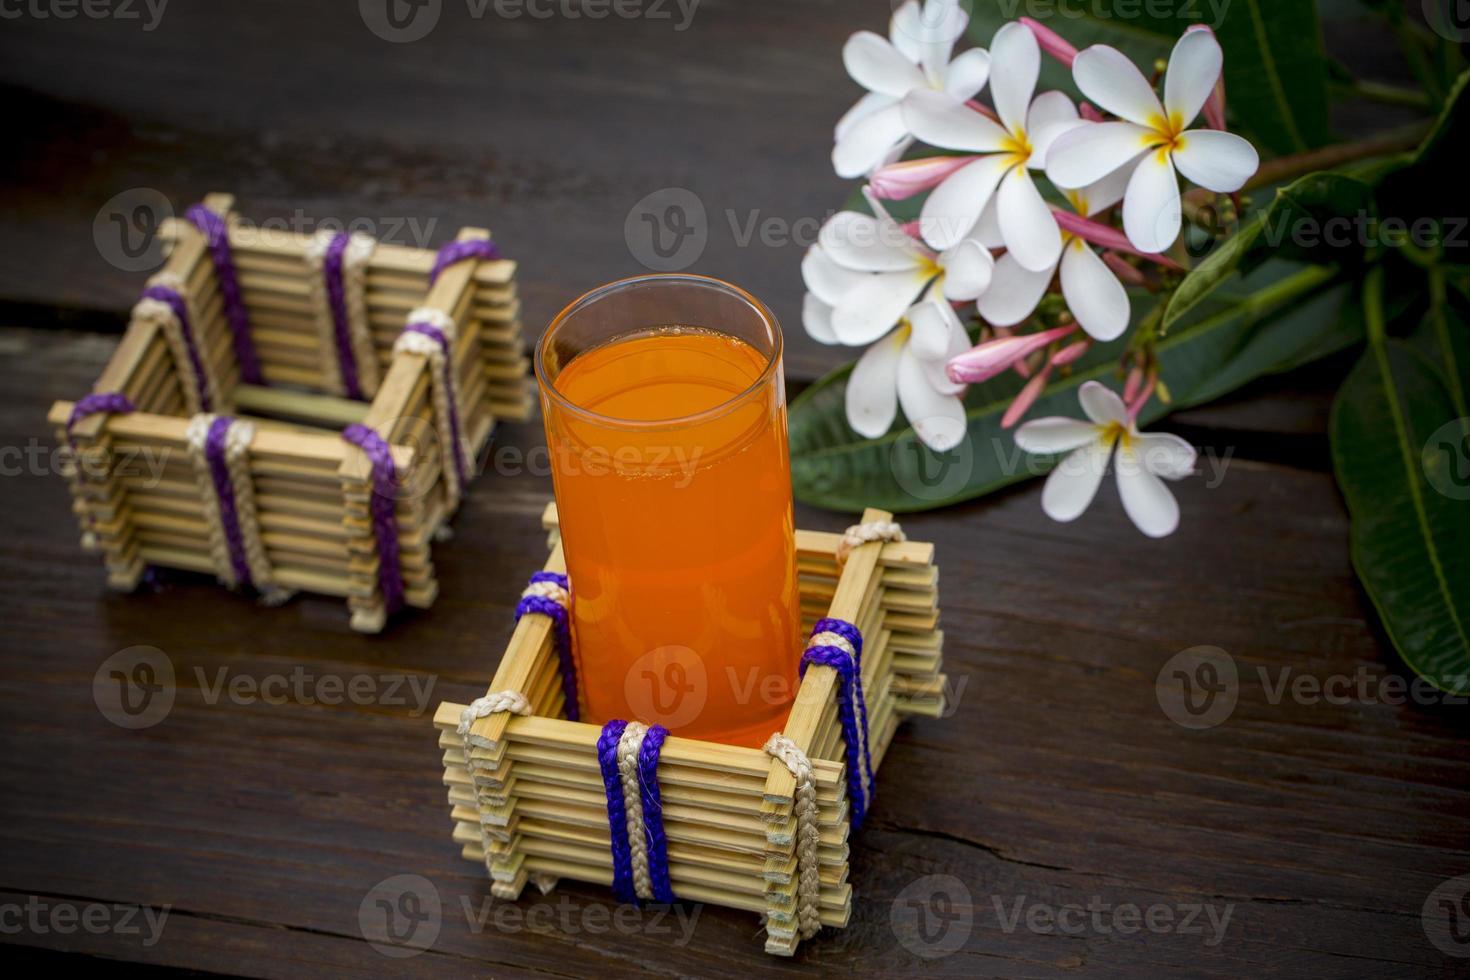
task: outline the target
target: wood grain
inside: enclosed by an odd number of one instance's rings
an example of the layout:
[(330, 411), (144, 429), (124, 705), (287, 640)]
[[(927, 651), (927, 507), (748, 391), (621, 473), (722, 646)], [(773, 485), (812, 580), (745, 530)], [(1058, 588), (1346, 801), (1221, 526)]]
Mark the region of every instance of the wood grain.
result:
[[(463, 912), (490, 901), (488, 884), (448, 840), (432, 705), (481, 694), (505, 642), (521, 579), (546, 556), (539, 519), (550, 481), (511, 464), (541, 441), (536, 422), (506, 425), (455, 529), (437, 561), (444, 592), (432, 614), (412, 613), (381, 638), (352, 635), (336, 603), (308, 598), (266, 611), (202, 578), (173, 573), (137, 596), (108, 595), (99, 566), (77, 549), (59, 476), (11, 475), (0, 520), (0, 612), (9, 624), (0, 663), (5, 769), (0, 773), (2, 888), (54, 904), (137, 903), (171, 907), (161, 942), (145, 948), (135, 936), (22, 931), (9, 942), (202, 970), (278, 976), (312, 970), (391, 976), (469, 969), (501, 975), (584, 976), (639, 962), (655, 973), (733, 976), (814, 968), (936, 975), (1435, 975), (1453, 964), (1425, 940), (1419, 909), (1438, 882), (1470, 870), (1463, 707), (1271, 700), (1280, 676), (1399, 675), (1403, 670), (1376, 634), (1347, 562), (1345, 517), (1327, 476), (1236, 458), (1213, 490), (1200, 477), (1179, 485), (1187, 520), (1177, 537), (1152, 545), (1135, 536), (1109, 486), (1088, 518), (1064, 530), (1042, 517), (1035, 485), (945, 514), (909, 518), (911, 535), (937, 542), (954, 714), (902, 727), (885, 762), (869, 823), (853, 841), (854, 918), (848, 931), (822, 934), (787, 965), (762, 955), (753, 916), (703, 907), (689, 945), (648, 913), (628, 932), (588, 930), (611, 922), (604, 890), (568, 884), (545, 899), (528, 894), (480, 930)], [(49, 400), (81, 388), (105, 360), (108, 343), (87, 335), (9, 329), (3, 340), (0, 447), (26, 447)], [(1006, 925), (1016, 904), (1210, 906), (1231, 916), (1217, 946), (1198, 935), (1042, 934)], [(162, 724), (134, 733), (109, 724), (91, 700), (92, 676), (110, 654), (139, 643), (163, 649), (178, 672), (176, 704)], [(1155, 676), (1174, 653), (1203, 643), (1228, 650), (1240, 669), (1239, 704), (1224, 725), (1190, 732), (1167, 719), (1155, 697)], [(423, 874), (442, 896), (442, 926), (430, 952), (407, 959), (383, 957), (362, 940), (357, 909), (371, 887), (398, 874)], [(889, 923), (895, 901), (938, 873), (962, 879), (970, 893), (970, 933), (960, 952), (938, 959), (918, 958)], [(274, 703), (210, 693), (220, 679), (290, 677), (299, 669), (318, 693), (326, 679), (361, 677), (381, 695), (362, 704)], [(802, 511), (802, 526), (839, 529), (844, 516)], [(420, 715), (408, 680), (430, 690)]]

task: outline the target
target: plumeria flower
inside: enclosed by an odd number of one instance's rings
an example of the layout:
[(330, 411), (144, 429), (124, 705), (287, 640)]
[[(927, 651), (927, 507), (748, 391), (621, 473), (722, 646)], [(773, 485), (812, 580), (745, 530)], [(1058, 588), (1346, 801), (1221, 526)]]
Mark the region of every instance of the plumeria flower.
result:
[(962, 398), (966, 385), (951, 381), (945, 374), (945, 361), (968, 348), (970, 341), (951, 304), (931, 290), (926, 299), (909, 309), (896, 329), (869, 348), (856, 363), (846, 385), (846, 412), (850, 427), (867, 438), (880, 438), (893, 425), (899, 405), (921, 441), (936, 452), (948, 451), (958, 445), (966, 433), (966, 419)]
[(1144, 252), (1161, 253), (1175, 243), (1182, 228), (1181, 197), (1175, 168), (1194, 183), (1218, 193), (1237, 192), (1257, 170), (1260, 158), (1250, 143), (1239, 136), (1216, 129), (1186, 130), (1215, 92), (1222, 71), (1223, 53), (1213, 33), (1206, 30), (1189, 30), (1178, 41), (1169, 60), (1162, 103), (1137, 67), (1121, 51), (1098, 44), (1079, 53), (1073, 65), (1074, 79), (1084, 95), (1122, 120), (1085, 125), (1059, 136), (1047, 155), (1047, 175), (1061, 188), (1085, 187), (1123, 168), (1131, 173), (1123, 207), (1124, 229), (1134, 245)]
[[(997, 261), (992, 285), (979, 299), (978, 309), (982, 319), (995, 326), (1007, 327), (1017, 325), (1032, 315), (1060, 267), (1060, 285), (1069, 310), (1080, 325), (1096, 341), (1111, 341), (1127, 329), (1131, 313), (1131, 304), (1122, 282), (1080, 233), (1061, 228), (1062, 252), (1058, 262), (1038, 271), (1027, 270), (1009, 251)], [(1128, 174), (1110, 175), (1087, 189), (1067, 192), (1066, 198), (1078, 214), (1088, 218), (1111, 207), (1123, 198)]]
[(874, 195), (867, 193), (872, 216), (846, 210), (832, 217), (820, 231), (818, 243), (809, 250), (802, 263), (803, 276), (811, 295), (804, 310), (804, 324), (817, 340), (863, 347), (886, 334), (925, 291), (955, 302), (973, 301), (990, 286), (995, 261), (989, 250), (976, 241), (965, 239), (943, 253), (935, 253), (906, 232), (887, 212)]
[(1145, 534), (1159, 539), (1177, 530), (1180, 514), (1177, 502), (1162, 480), (1179, 480), (1192, 473), (1197, 456), (1195, 449), (1179, 436), (1159, 433), (1139, 433), (1134, 418), (1118, 395), (1098, 382), (1090, 381), (1082, 385), (1078, 395), (1087, 422), (1059, 416), (1025, 422), (1014, 435), (1018, 446), (1028, 453), (1049, 455), (1068, 453), (1048, 477), (1042, 494), (1043, 511), (1055, 521), (1070, 522), (1081, 516), (1093, 500), (1115, 449), (1117, 482), (1122, 503), (1131, 520)]
[(867, 30), (853, 34), (844, 47), (843, 60), (851, 77), (869, 91), (837, 122), (832, 160), (837, 174), (845, 178), (858, 177), (899, 156), (912, 141), (899, 106), (903, 98), (915, 89), (943, 93), (962, 102), (976, 96), (987, 83), (991, 61), (985, 49), (971, 49), (950, 60), (953, 42), (964, 33), (969, 15), (953, 0), (930, 0), (921, 8), (919, 0), (908, 0), (895, 11), (890, 23), (889, 40)]
[(933, 146), (979, 154), (937, 186), (924, 204), (919, 224), (925, 241), (935, 248), (948, 248), (967, 236), (994, 195), (999, 226), (1007, 249), (1023, 267), (1037, 272), (1055, 265), (1061, 256), (1061, 235), (1029, 171), (1043, 170), (1051, 143), (1065, 131), (1082, 124), (1071, 101), (1062, 92), (1046, 92), (1032, 100), (1040, 69), (1040, 50), (1034, 34), (1023, 24), (1012, 22), (999, 29), (991, 44), (992, 73), (991, 90), (999, 122), (949, 95), (931, 91), (912, 91), (903, 101), (903, 118), (912, 133)]

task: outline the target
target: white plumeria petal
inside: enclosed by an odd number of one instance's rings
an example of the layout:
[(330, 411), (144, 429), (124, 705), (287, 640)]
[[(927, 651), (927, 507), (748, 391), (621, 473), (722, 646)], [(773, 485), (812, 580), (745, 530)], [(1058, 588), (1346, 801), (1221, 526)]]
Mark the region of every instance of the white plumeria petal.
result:
[(1187, 440), (1170, 433), (1135, 433), (1132, 438), (1135, 450), (1145, 469), (1159, 477), (1170, 480), (1180, 480), (1193, 474), (1197, 460), (1197, 451)]
[(871, 92), (864, 95), (839, 119), (834, 129), (834, 141), (839, 140), (860, 120), (883, 108), (897, 104), (899, 100), (889, 96)]
[(845, 393), (845, 404), (848, 423), (855, 432), (868, 438), (877, 438), (885, 434), (892, 425), (897, 413), (897, 396), (896, 385), (898, 368), (909, 330), (903, 327), (873, 344), (859, 359), (849, 377)]
[(1115, 438), (1099, 438), (1095, 435), (1092, 441), (1075, 450), (1058, 464), (1049, 476), (1043, 489), (1042, 510), (1053, 520), (1064, 523), (1075, 520), (1084, 513), (1094, 498), (1104, 475), (1113, 449)]
[(1105, 262), (1082, 239), (1074, 238), (1067, 245), (1061, 264), (1060, 277), (1063, 295), (1073, 316), (1085, 331), (1096, 340), (1106, 342), (1117, 338), (1127, 329), (1131, 313), (1130, 302), (1125, 288)]
[(970, 233), (969, 237), (973, 238), (989, 249), (995, 250), (1004, 248), (1004, 239), (999, 224), (998, 209), (993, 198), (982, 211), (981, 216)]
[(957, 301), (974, 300), (983, 294), (991, 284), (995, 266), (994, 258), (988, 249), (974, 239), (966, 239), (945, 253), (941, 260), (944, 268), (943, 292), (946, 299)]
[(845, 268), (867, 272), (889, 272), (915, 268), (923, 263), (923, 256), (917, 244), (907, 234), (897, 233), (871, 216), (851, 211), (845, 211), (833, 216), (819, 231), (818, 243), (832, 260)]
[(930, 90), (916, 90), (904, 98), (902, 105), (903, 119), (908, 131), (923, 141), (937, 147), (970, 152), (998, 152), (1009, 145), (1009, 136), (1002, 127), (983, 114), (946, 94)]
[(1080, 190), (1065, 192), (1077, 212), (1086, 217), (1092, 217), (1123, 200), (1132, 173), (1131, 168), (1125, 167)]
[(1150, 128), (1161, 128), (1165, 121), (1163, 107), (1149, 82), (1130, 59), (1114, 48), (1106, 45), (1095, 45), (1080, 52), (1073, 65), (1074, 80), (1084, 95), (1099, 107), (1127, 121)]
[(847, 179), (861, 177), (888, 162), (895, 148), (899, 146), (908, 134), (899, 103), (893, 103), (868, 114), (847, 128), (834, 145), (831, 158), (836, 175)]
[(1062, 133), (1082, 125), (1077, 109), (1070, 99), (1063, 92), (1049, 91), (1038, 96), (1033, 102), (1028, 115), (1027, 129), (1031, 150), (1028, 166), (1034, 170), (1043, 170), (1049, 148)]
[(1161, 253), (1170, 247), (1178, 237), (1182, 226), (1182, 205), (1177, 176), (1169, 154), (1160, 148), (1144, 156), (1134, 171), (1126, 192), (1123, 209), (1124, 229), (1131, 243), (1142, 252)]
[(1059, 134), (1048, 148), (1046, 159), (1047, 176), (1060, 188), (1073, 189), (1086, 187), (1102, 180), (1128, 166), (1159, 141), (1149, 129), (1126, 122), (1088, 123)]
[(1084, 412), (1092, 422), (1100, 426), (1104, 426), (1114, 423), (1121, 425), (1127, 425), (1127, 409), (1119, 395), (1099, 382), (1089, 381), (1083, 384), (1079, 391), (1079, 402)]
[(1003, 177), (1014, 165), (1005, 155), (997, 154), (983, 157), (955, 172), (934, 189), (924, 203), (920, 218), (920, 231), (925, 241), (937, 249), (947, 249), (964, 239), (975, 225)]
[[(1231, 193), (1239, 190), (1256, 172), (1259, 166), (1259, 154), (1248, 141), (1234, 134), (1222, 131), (1201, 129), (1188, 131), (1180, 137), (1172, 154), (1173, 163), (1183, 175), (1194, 183), (1218, 193)], [(1204, 34), (1199, 31), (1190, 33)]]
[(1009, 22), (996, 32), (990, 48), (992, 67), (991, 93), (997, 113), (1006, 129), (1017, 135), (1026, 132), (1027, 118), (1040, 70), (1040, 48), (1032, 31), (1021, 22)]
[(907, 317), (912, 328), (909, 349), (922, 368), (931, 387), (943, 395), (961, 395), (967, 386), (950, 380), (944, 367), (949, 359), (969, 349), (969, 338), (950, 304), (942, 300), (927, 299), (909, 310)]
[(977, 307), (982, 319), (995, 326), (1008, 327), (1021, 323), (1033, 313), (1047, 289), (1055, 273), (1055, 268), (1038, 271), (1030, 271), (1021, 266), (1014, 256), (1009, 253), (998, 259), (990, 288), (979, 299)]
[(1002, 179), (997, 196), (998, 218), (1008, 251), (1025, 268), (1036, 271), (1054, 267), (1060, 258), (1062, 247), (1060, 232), (1048, 206), (1025, 168), (1016, 167)]
[(1206, 30), (1186, 31), (1172, 51), (1168, 64), (1164, 90), (1164, 106), (1174, 131), (1181, 130), (1193, 122), (1212, 93), (1221, 75), (1223, 64), (1223, 52), (1213, 32)]
[(890, 21), (890, 38), (898, 49), (913, 61), (921, 65), (932, 85), (942, 80), (955, 41), (964, 35), (969, 15), (953, 0), (930, 0), (921, 6), (916, 2), (906, 2), (896, 10)]
[(923, 72), (888, 40), (870, 31), (859, 31), (850, 36), (843, 49), (843, 62), (850, 76), (866, 89), (899, 99), (915, 88), (927, 84)]
[(1038, 455), (1054, 455), (1068, 452), (1099, 440), (1100, 431), (1097, 426), (1085, 421), (1059, 416), (1027, 421), (1017, 430), (1014, 437), (1017, 446), (1027, 453)]
[(917, 298), (935, 272), (928, 269), (912, 269), (899, 272), (878, 273), (868, 276), (836, 304), (832, 318), (832, 327), (840, 342), (852, 346), (867, 345), (891, 330)]
[(955, 58), (948, 66), (944, 82), (944, 93), (960, 101), (966, 101), (973, 98), (985, 87), (990, 75), (991, 58), (988, 52), (981, 48), (975, 48), (964, 52)]
[(803, 325), (808, 335), (823, 345), (835, 345), (840, 342), (831, 325), (832, 307), (809, 291), (804, 298), (802, 316)]
[(925, 45), (931, 42), (932, 31), (925, 27), (922, 13), (920, 0), (906, 0), (893, 13), (890, 19), (889, 36), (891, 43), (910, 61), (918, 64), (922, 59)]
[(1135, 447), (1125, 440), (1118, 450), (1117, 467), (1117, 482), (1124, 509), (1137, 528), (1149, 537), (1160, 538), (1173, 533), (1178, 527), (1180, 516), (1178, 503), (1160, 478), (1147, 470), (1138, 457)]
[(802, 262), (801, 269), (804, 282), (808, 290), (828, 306), (834, 306), (865, 278), (865, 273), (845, 268), (837, 263), (818, 245), (813, 245), (807, 251)]
[(929, 383), (928, 376), (911, 349), (905, 348), (900, 360), (896, 385), (898, 397), (907, 420), (923, 443), (935, 452), (946, 452), (959, 444), (966, 435), (966, 419), (963, 403), (957, 395), (936, 391)]

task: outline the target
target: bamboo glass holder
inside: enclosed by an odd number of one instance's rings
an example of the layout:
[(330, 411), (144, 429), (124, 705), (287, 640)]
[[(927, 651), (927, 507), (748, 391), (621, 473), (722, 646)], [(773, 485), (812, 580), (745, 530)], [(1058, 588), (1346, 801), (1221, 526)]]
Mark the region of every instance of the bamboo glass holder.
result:
[[(496, 712), (473, 722), (467, 742), (456, 731), (466, 705), (443, 702), (435, 713), (455, 840), (464, 859), (486, 865), (495, 897), (517, 899), (528, 880), (547, 891), (560, 877), (608, 886), (613, 880), (610, 838), (596, 748), (601, 726), (566, 720), (550, 619), (529, 614), (519, 620), (488, 691), (523, 691), (532, 707), (529, 717)], [(707, 902), (763, 914), (769, 954), (792, 955), (799, 942), (796, 920), (797, 868), (793, 777), (785, 766), (761, 750), (670, 736), (664, 744), (658, 771), (673, 891), (682, 900)], [(866, 638), (862, 664), (873, 765), (880, 765), (900, 720), (911, 715), (941, 717), (946, 697), (933, 544), (914, 542), (872, 542), (853, 549), (840, 571), (836, 558), (841, 535), (798, 530), (796, 538), (804, 630), (827, 615), (854, 623)], [(848, 794), (836, 700), (836, 671), (814, 664), (804, 676), (782, 732), (806, 752), (813, 766), (819, 816), (820, 924), (844, 928), (850, 917)], [(551, 548), (545, 571), (565, 572), (554, 502), (543, 514)], [(862, 522), (891, 520), (891, 514), (869, 509)]]
[[(213, 410), (251, 421), (257, 429), (247, 454), (262, 542), (279, 587), (346, 598), (353, 628), (375, 633), (386, 620), (369, 505), (372, 485), (365, 453), (339, 436), (345, 426), (360, 422), (389, 442), (400, 488), (396, 501), (397, 534), (406, 605), (427, 609), (438, 594), (430, 546), (458, 502), (447, 487), (432, 402), (429, 358), (393, 348), (411, 310), (428, 306), (453, 319), (456, 329), (448, 358), (462, 407), (463, 434), (473, 460), (486, 445), (497, 418), (526, 419), (532, 405), (512, 260), (479, 258), (450, 265), (431, 283), (435, 251), (377, 243), (364, 271), (363, 298), (379, 382), (371, 402), (345, 398), (331, 382), (327, 350), (311, 303), (315, 270), (306, 259), (311, 236), (250, 228), (235, 219), (231, 195), (210, 194), (203, 204), (223, 219), (264, 385), (242, 383), (220, 285), (204, 235), (186, 220), (168, 219), (159, 230), (169, 254), (161, 271), (175, 277), (190, 308), (199, 356), (210, 367), (216, 386)], [(47, 418), (64, 446), (69, 440), (79, 459), (68, 478), (85, 547), (101, 553), (113, 588), (134, 589), (148, 565), (213, 573), (206, 514), (186, 450), (185, 371), (156, 321), (135, 310), (127, 330), (92, 390), (125, 394), (136, 409), (128, 414), (86, 416), (66, 432), (73, 402), (54, 403)], [(489, 239), (488, 231), (466, 227), (458, 240)], [(162, 462), (147, 473), (136, 462), (144, 458)]]

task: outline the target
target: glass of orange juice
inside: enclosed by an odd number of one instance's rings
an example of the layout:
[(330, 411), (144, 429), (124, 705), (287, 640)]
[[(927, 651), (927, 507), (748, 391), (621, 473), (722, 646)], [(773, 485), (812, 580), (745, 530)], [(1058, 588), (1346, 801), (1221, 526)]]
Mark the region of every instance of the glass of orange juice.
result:
[(583, 720), (601, 723), (616, 718), (661, 724), (677, 735), (758, 747), (784, 723), (797, 683), (800, 620), (780, 327), (768, 308), (747, 292), (717, 279), (680, 274), (642, 276), (605, 285), (577, 299), (554, 319), (537, 346), (535, 362), (571, 592), (573, 645)]

